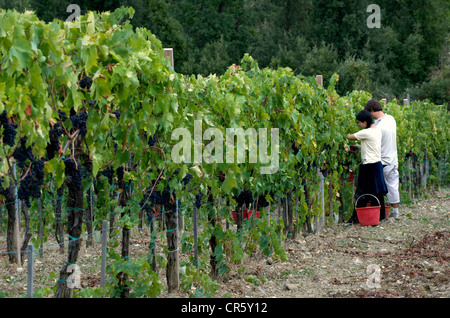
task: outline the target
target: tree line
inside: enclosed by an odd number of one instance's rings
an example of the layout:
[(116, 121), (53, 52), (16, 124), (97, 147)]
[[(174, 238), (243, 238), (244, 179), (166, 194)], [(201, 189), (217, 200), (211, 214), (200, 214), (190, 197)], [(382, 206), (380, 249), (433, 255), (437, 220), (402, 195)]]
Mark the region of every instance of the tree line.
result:
[(132, 6), (136, 12), (131, 22), (134, 27), (146, 27), (162, 41), (163, 47), (173, 47), (176, 71), (188, 75), (223, 74), (229, 65), (240, 62), (245, 53), (249, 53), (263, 67), (290, 67), (296, 74), (306, 76), (323, 74), (325, 86), (333, 73), (339, 73), (340, 79), (336, 87), (340, 95), (356, 89), (370, 91), (375, 98), (404, 99), (408, 93), (411, 99), (428, 99), (437, 104), (448, 104), (450, 99), (449, 32), (450, 4), (444, 0), (405, 0), (399, 1), (377, 0), (376, 4), (380, 7), (380, 28), (368, 28), (367, 21), (371, 13), (366, 10), (373, 0), (169, 0), (76, 0), (0, 0), (0, 9), (33, 10), (39, 18), (47, 22), (57, 19), (66, 20), (71, 13), (66, 10), (71, 3), (79, 5), (82, 15), (89, 10), (100, 11), (112, 11), (121, 6)]

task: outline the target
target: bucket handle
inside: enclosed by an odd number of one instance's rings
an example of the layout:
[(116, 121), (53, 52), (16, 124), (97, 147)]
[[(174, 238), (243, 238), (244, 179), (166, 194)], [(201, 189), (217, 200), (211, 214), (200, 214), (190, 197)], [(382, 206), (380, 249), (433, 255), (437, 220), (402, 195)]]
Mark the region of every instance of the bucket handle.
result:
[(357, 203), (360, 197), (361, 199), (361, 197), (366, 195), (370, 195), (374, 197), (375, 197), (378, 202), (379, 205), (381, 206), (379, 199), (375, 196), (371, 194), (362, 194), (362, 195), (358, 197), (355, 203), (355, 208), (357, 205)]

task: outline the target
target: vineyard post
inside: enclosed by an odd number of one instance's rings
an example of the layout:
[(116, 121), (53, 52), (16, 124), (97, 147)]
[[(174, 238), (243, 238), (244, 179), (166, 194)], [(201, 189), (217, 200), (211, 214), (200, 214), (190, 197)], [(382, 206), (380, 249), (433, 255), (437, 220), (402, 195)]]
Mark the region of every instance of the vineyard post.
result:
[(152, 257), (152, 271), (157, 272), (156, 252), (155, 241), (154, 230), (155, 232), (155, 214), (154, 211), (150, 221), (150, 225), (151, 241), (150, 241)]
[[(14, 232), (16, 247), (15, 245), (17, 256), (17, 263), (20, 268), (21, 264), (20, 241), (20, 219), (19, 221), (20, 213), (20, 205), (19, 207), (20, 202), (18, 198), (18, 193), (17, 184), (16, 181), (14, 186), (15, 204), (15, 217)], [(13, 165), (13, 174), (15, 181), (16, 179), (16, 163), (14, 160)]]
[(88, 235), (86, 241), (86, 247), (89, 247), (94, 245), (93, 235), (93, 204), (94, 206), (93, 197), (93, 193), (94, 193), (92, 177), (91, 178), (91, 184), (87, 190), (87, 206), (84, 212), (85, 212), (85, 224)]
[(409, 175), (408, 182), (409, 192), (409, 196), (410, 202), (413, 199), (412, 194), (412, 183), (411, 168), (412, 170), (411, 163), (411, 157), (408, 157), (407, 168), (408, 166), (408, 177)]
[(420, 165), (421, 175), (420, 173), (421, 179), (421, 184), (422, 192), (425, 192), (427, 183), (427, 154), (426, 151), (423, 160), (423, 161)]
[(179, 288), (179, 275), (178, 232), (178, 213), (177, 206), (174, 206), (175, 198), (171, 197), (168, 202), (164, 205), (165, 215), (166, 231), (166, 235), (168, 251), (167, 259), (166, 272), (167, 284), (169, 293)]
[(438, 163), (438, 171), (439, 179), (438, 183), (439, 182), (437, 186), (439, 191), (440, 188), (441, 190), (442, 184), (442, 158), (439, 158), (437, 165)]
[[(114, 232), (114, 224), (116, 219), (115, 208), (113, 207), (111, 207), (110, 212), (110, 229), (109, 233), (110, 239)], [(117, 201), (119, 200), (119, 194), (118, 192), (112, 194), (113, 199)]]
[(28, 265), (27, 284), (27, 298), (32, 298), (33, 292), (33, 270), (34, 260), (33, 255), (34, 249), (32, 244), (28, 244), (28, 250), (27, 248), (28, 255), (27, 259)]
[[(315, 232), (319, 231), (323, 228), (324, 224), (325, 205), (324, 186), (324, 177), (322, 173), (318, 167), (317, 169), (317, 174), (320, 179), (320, 196), (322, 207), (320, 215), (315, 217)], [(316, 75), (316, 81), (319, 86), (323, 86), (323, 76), (321, 75)]]
[(278, 218), (281, 218), (281, 200), (282, 199), (278, 198), (278, 207), (277, 205), (278, 209)]
[[(432, 169), (432, 160), (428, 160), (427, 163), (427, 168), (428, 174), (432, 173), (432, 170), (429, 169)], [(435, 182), (436, 181), (432, 180), (431, 179), (430, 184), (433, 195), (435, 195)]]
[(353, 195), (355, 192), (355, 185), (354, 176), (352, 179), (352, 206), (353, 206), (355, 202), (354, 203), (355, 199), (355, 196)]
[[(177, 198), (177, 207), (180, 212), (179, 213), (178, 218), (179, 236), (180, 240), (181, 238), (181, 236), (184, 230), (184, 216), (182, 212), (183, 211), (180, 211), (179, 202)], [(182, 197), (181, 202), (185, 203), (184, 202), (184, 199)]]
[(314, 217), (316, 218), (315, 223), (316, 221), (315, 227), (315, 231), (317, 232), (321, 230), (323, 228), (324, 224), (325, 199), (324, 192), (324, 177), (322, 173), (318, 167), (317, 169), (317, 174), (320, 179), (319, 188), (320, 189), (319, 196), (322, 208), (321, 209), (319, 216)]
[(108, 221), (105, 219), (102, 224), (102, 250), (101, 269), (101, 287), (105, 289), (106, 273), (106, 264), (107, 244), (107, 231)]
[(341, 179), (341, 190), (340, 194), (341, 206), (338, 212), (338, 223), (344, 222), (343, 221), (343, 217), (345, 206), (345, 198), (344, 194), (345, 188), (345, 179), (343, 176)]
[(195, 199), (193, 201), (193, 223), (194, 241), (194, 257), (195, 265), (198, 269), (198, 242), (197, 223), (197, 209)]
[(328, 190), (329, 200), (329, 210), (330, 218), (336, 219), (335, 218), (335, 217), (333, 209), (333, 199), (332, 201), (333, 196), (333, 192), (332, 179), (330, 175), (329, 182)]
[(39, 256), (42, 260), (43, 256), (43, 240), (44, 242), (43, 235), (43, 228), (42, 209), (42, 201), (40, 197), (38, 200), (39, 222), (39, 235), (40, 243)]
[(60, 254), (64, 254), (64, 232), (62, 220), (62, 198), (64, 194), (64, 186), (62, 185), (61, 187), (57, 188), (56, 193), (54, 206), (55, 212), (55, 236), (60, 248)]
[(173, 52), (173, 48), (164, 48), (164, 57), (168, 58), (170, 62), (172, 69), (174, 69), (174, 63)]

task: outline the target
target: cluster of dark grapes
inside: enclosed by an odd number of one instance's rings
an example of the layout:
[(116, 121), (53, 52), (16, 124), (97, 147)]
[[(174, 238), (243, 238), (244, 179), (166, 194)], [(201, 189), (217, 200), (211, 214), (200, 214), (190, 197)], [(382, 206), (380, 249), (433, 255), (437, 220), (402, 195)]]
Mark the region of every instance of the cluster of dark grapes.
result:
[(59, 117), (62, 122), (65, 122), (67, 119), (68, 118), (64, 111), (59, 110), (57, 111), (59, 116)]
[(27, 160), (33, 161), (34, 158), (32, 152), (32, 146), (26, 147), (27, 136), (23, 137), (21, 137), (20, 142), (20, 146), (16, 148), (16, 149), (13, 154), (13, 156), (16, 161), (19, 168), (23, 168), (24, 167)]
[(15, 143), (16, 131), (16, 125), (9, 123), (9, 122), (6, 109), (0, 115), (0, 123), (3, 128), (3, 143), (11, 147), (13, 147)]
[(325, 143), (323, 147), (323, 150), (328, 151), (331, 149), (331, 146)]
[(166, 205), (170, 204), (170, 200), (171, 194), (168, 188), (167, 188), (163, 190), (161, 196), (161, 204), (165, 204)]
[(156, 132), (154, 135), (149, 137), (148, 141), (148, 145), (151, 147), (154, 147), (156, 145), (157, 141), (157, 137)]
[(162, 192), (157, 190), (154, 187), (152, 192), (151, 187), (149, 188), (148, 188), (144, 194), (144, 197), (141, 202), (141, 206), (146, 200), (150, 207), (150, 208), (158, 204), (161, 205), (169, 205), (171, 204), (170, 199), (171, 195), (174, 195), (174, 193), (171, 193), (169, 188), (164, 189)]
[(146, 212), (147, 216), (149, 222), (151, 222), (154, 214), (152, 209), (155, 205), (160, 204), (164, 204), (165, 202), (161, 193), (155, 189), (151, 187), (150, 187), (145, 191), (143, 199), (140, 202), (140, 204), (142, 211)]
[(157, 204), (163, 204), (162, 196), (160, 192), (155, 189), (154, 188), (150, 195), (148, 199), (148, 200), (151, 204), (153, 206)]
[(195, 205), (197, 209), (201, 207), (202, 203), (203, 193), (200, 191), (197, 195), (196, 193), (195, 201)]
[(86, 123), (88, 116), (89, 115), (85, 112), (80, 112), (80, 113), (72, 115), (71, 116), (70, 118), (73, 125), (74, 129), (79, 129), (80, 131), (79, 136), (80, 134), (80, 137), (84, 138), (87, 132)]
[(299, 151), (299, 149), (296, 145), (295, 141), (292, 143), (292, 147), (294, 155), (298, 155), (297, 154)]
[(90, 89), (90, 88), (92, 84), (92, 79), (90, 77), (86, 76), (84, 76), (80, 81), (80, 88), (85, 89)]
[(96, 101), (90, 100), (89, 99), (88, 104), (90, 107), (94, 107), (96, 103)]
[(146, 213), (148, 220), (148, 222), (151, 222), (153, 218), (152, 208), (153, 206), (151, 203), (150, 204), (146, 198), (143, 198), (140, 202), (141, 209)]
[(107, 168), (99, 172), (108, 179), (108, 183), (112, 186), (114, 174), (114, 169), (110, 166), (107, 167)]
[(3, 184), (2, 186), (4, 179), (3, 177), (0, 177), (0, 194), (6, 197), (8, 196), (8, 190), (4, 188), (3, 189)]
[[(175, 198), (176, 198), (175, 192), (170, 192), (169, 188), (166, 188), (162, 193), (162, 199), (163, 203), (162, 204), (166, 205), (167, 209), (170, 211), (175, 211), (176, 209), (176, 202)], [(173, 201), (172, 203), (170, 199), (172, 195), (173, 199)]]
[(121, 113), (119, 110), (115, 110), (114, 112), (113, 110), (113, 113), (116, 117), (117, 121), (120, 119)]
[(59, 123), (56, 123), (50, 130), (49, 132), (50, 142), (47, 146), (46, 150), (47, 152), (47, 158), (50, 160), (54, 158), (56, 152), (58, 152), (60, 147), (59, 143), (59, 139), (63, 133), (63, 129)]
[(192, 174), (188, 173), (182, 180), (182, 182), (185, 186), (189, 184), (191, 179), (193, 178)]
[(116, 170), (116, 172), (118, 180), (118, 184), (120, 188), (123, 188), (124, 185), (123, 180), (124, 174), (124, 170), (123, 166), (119, 166)]
[(41, 158), (40, 160), (35, 160), (33, 161), (30, 169), (25, 177), (20, 183), (18, 190), (18, 199), (24, 201), (29, 208), (31, 205), (29, 199), (30, 197), (35, 198), (40, 198), (41, 194), (40, 188), (44, 181), (44, 162)]
[(238, 204), (238, 207), (242, 207), (245, 203), (247, 207), (251, 204), (253, 205), (254, 201), (253, 200), (253, 196), (252, 191), (248, 190), (243, 190), (239, 195), (236, 200)]
[(80, 163), (77, 160), (76, 164), (75, 161), (71, 158), (65, 158), (64, 160), (65, 168), (65, 172), (66, 178), (69, 177), (74, 188), (78, 190), (82, 189), (82, 171)]
[(265, 195), (259, 195), (258, 200), (258, 207), (264, 208), (265, 207), (269, 206), (269, 202), (266, 199)]

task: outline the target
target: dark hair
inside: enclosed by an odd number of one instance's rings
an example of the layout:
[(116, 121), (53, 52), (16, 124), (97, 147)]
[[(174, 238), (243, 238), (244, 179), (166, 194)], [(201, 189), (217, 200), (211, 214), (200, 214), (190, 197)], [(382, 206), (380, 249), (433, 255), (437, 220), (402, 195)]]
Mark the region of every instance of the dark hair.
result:
[(356, 116), (356, 119), (361, 122), (367, 122), (367, 127), (365, 128), (369, 128), (372, 125), (373, 121), (372, 115), (371, 115), (369, 111), (365, 110), (361, 110)]
[(382, 111), (382, 107), (381, 103), (378, 100), (374, 99), (370, 99), (366, 104), (364, 109), (370, 112), (372, 111), (374, 112), (378, 111)]

